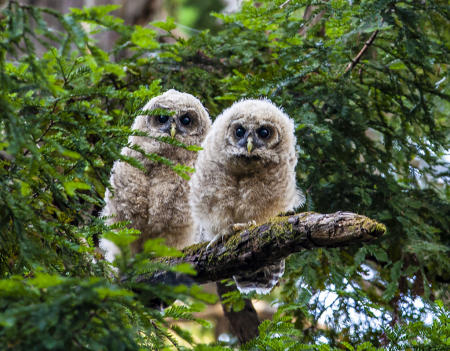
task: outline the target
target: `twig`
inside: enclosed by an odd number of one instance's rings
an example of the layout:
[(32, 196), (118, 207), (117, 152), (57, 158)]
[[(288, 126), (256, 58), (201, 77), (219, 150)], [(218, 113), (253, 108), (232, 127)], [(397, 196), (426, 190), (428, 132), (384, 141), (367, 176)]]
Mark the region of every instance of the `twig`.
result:
[[(299, 35), (302, 36), (306, 35), (308, 31), (318, 23), (319, 23), (322, 18), (323, 18), (325, 14), (325, 10), (323, 10), (318, 13), (311, 19), (311, 17), (314, 12), (318, 7), (316, 6), (308, 5), (305, 10), (303, 17), (304, 22), (305, 20), (305, 24), (299, 31)], [(307, 21), (311, 21), (308, 24)]]
[(278, 7), (281, 9), (282, 9), (288, 5), (291, 0), (286, 0), (286, 1)]
[(345, 74), (352, 70), (359, 62), (364, 53), (365, 53), (371, 44), (372, 44), (379, 32), (379, 30), (377, 30), (373, 32), (369, 38), (365, 43), (363, 47), (359, 52), (351, 61), (347, 66), (344, 72), (344, 74)]

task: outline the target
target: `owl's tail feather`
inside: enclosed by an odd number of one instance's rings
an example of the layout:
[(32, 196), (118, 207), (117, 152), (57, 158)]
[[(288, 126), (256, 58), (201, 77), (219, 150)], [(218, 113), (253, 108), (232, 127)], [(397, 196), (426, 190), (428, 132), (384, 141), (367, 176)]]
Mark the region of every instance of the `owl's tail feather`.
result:
[(268, 294), (278, 282), (281, 277), (283, 276), (285, 268), (285, 261), (283, 260), (278, 263), (272, 265), (266, 266), (254, 272), (244, 275), (233, 275), (237, 287), (240, 292), (245, 294), (249, 293), (254, 292), (258, 294)]

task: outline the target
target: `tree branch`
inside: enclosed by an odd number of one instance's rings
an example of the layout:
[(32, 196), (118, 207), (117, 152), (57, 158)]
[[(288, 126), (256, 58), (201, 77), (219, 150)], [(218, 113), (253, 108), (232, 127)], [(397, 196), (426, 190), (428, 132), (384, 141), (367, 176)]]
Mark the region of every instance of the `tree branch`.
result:
[(352, 70), (358, 63), (363, 55), (367, 50), (371, 44), (372, 44), (379, 32), (379, 30), (375, 30), (371, 35), (357, 55), (355, 56), (347, 66), (344, 72), (344, 74), (345, 74)]
[[(307, 212), (277, 217), (259, 226), (254, 226), (235, 234), (208, 248), (206, 242), (190, 246), (182, 250), (185, 255), (181, 257), (164, 259), (165, 263), (172, 265), (188, 262), (192, 264), (197, 273), (192, 279), (199, 284), (218, 281), (231, 277), (237, 273), (251, 272), (262, 267), (275, 263), (295, 252), (318, 247), (333, 247), (346, 246), (376, 239), (385, 233), (386, 226), (364, 216), (348, 212), (338, 212), (331, 214), (322, 214), (311, 212)], [(171, 279), (172, 272), (161, 272), (153, 275), (141, 275), (134, 281), (144, 283), (155, 283)]]
[(244, 306), (242, 310), (238, 311), (233, 310), (232, 306), (223, 303), (224, 298), (223, 295), (237, 290), (236, 286), (229, 286), (218, 281), (217, 286), (217, 291), (221, 301), (224, 314), (228, 321), (233, 334), (238, 338), (240, 344), (246, 343), (259, 335), (258, 327), (261, 322), (253, 305), (251, 299), (244, 298)]
[[(325, 10), (323, 10), (318, 13), (311, 19), (311, 17), (313, 14), (315, 10), (319, 8), (318, 6), (308, 5), (305, 9), (304, 16), (303, 14), (303, 19), (305, 23), (299, 31), (299, 35), (303, 36), (307, 34), (308, 31), (318, 23), (323, 18), (325, 14)], [(323, 30), (322, 28), (321, 33)]]

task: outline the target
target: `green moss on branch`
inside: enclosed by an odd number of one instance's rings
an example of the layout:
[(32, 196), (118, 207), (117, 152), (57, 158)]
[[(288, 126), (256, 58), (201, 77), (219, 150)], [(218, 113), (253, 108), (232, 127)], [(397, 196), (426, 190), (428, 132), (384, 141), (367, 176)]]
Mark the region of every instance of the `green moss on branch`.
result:
[[(293, 253), (318, 247), (340, 247), (352, 245), (360, 245), (364, 242), (376, 239), (384, 234), (387, 229), (384, 225), (364, 216), (348, 212), (338, 212), (331, 214), (321, 214), (313, 212), (306, 212), (296, 214), (276, 217), (263, 224), (246, 229), (226, 238), (209, 247), (207, 242), (196, 244), (183, 249), (184, 257), (166, 259), (167, 264), (191, 263), (198, 274), (193, 278), (196, 282), (201, 283), (220, 280), (231, 277), (238, 272), (253, 271), (264, 266), (275, 263)], [(138, 280), (152, 282), (152, 277), (142, 276)], [(159, 274), (157, 279), (162, 279), (163, 274)]]

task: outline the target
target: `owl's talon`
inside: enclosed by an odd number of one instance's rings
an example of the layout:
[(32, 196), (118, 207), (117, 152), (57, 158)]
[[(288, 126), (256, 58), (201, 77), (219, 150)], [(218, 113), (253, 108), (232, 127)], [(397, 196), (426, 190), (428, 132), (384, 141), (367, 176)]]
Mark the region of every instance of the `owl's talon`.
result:
[(223, 235), (219, 234), (217, 235), (207, 244), (206, 249), (208, 249), (216, 244), (216, 243), (220, 240), (218, 239), (223, 240)]

